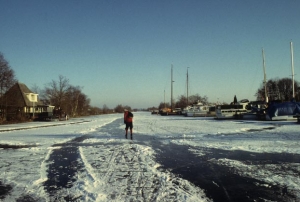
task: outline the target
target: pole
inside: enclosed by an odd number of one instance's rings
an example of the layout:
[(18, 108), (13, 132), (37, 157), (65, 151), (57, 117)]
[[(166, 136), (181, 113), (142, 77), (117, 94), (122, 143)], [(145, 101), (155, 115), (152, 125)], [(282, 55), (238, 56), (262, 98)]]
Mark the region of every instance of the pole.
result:
[(164, 108), (166, 108), (165, 97), (165, 89), (164, 92)]
[(34, 114), (35, 113), (34, 106), (34, 101), (32, 103), (33, 105), (33, 116), (32, 118), (33, 120), (35, 115)]
[(294, 83), (294, 68), (293, 53), (293, 46), (292, 42), (290, 42), (290, 46), (291, 56), (291, 61), (292, 75), (292, 81), (293, 95), (293, 100), (295, 98), (295, 94)]
[(173, 65), (171, 65), (171, 110), (173, 110), (173, 81), (174, 83), (173, 78)]
[(265, 96), (265, 102), (268, 103), (267, 88), (267, 87), (266, 83), (267, 85), (266, 78), (265, 63), (265, 58), (264, 49), (262, 49), (263, 64), (264, 78), (264, 82)]
[(187, 107), (189, 104), (188, 91), (188, 68), (190, 67), (187, 67)]

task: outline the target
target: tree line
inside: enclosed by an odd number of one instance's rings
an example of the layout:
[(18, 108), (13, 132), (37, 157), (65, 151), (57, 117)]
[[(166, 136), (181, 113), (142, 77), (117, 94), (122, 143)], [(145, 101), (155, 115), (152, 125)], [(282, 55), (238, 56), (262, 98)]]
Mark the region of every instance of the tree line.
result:
[(58, 80), (53, 80), (46, 85), (44, 89), (40, 90), (38, 87), (34, 87), (33, 91), (37, 92), (40, 96), (40, 100), (42, 101), (44, 105), (53, 105), (62, 109), (70, 116), (73, 117), (87, 115), (89, 115), (90, 107), (90, 100), (87, 95), (82, 92), (83, 87), (71, 85), (66, 77), (59, 75)]
[(271, 79), (266, 82), (267, 92), (266, 91), (265, 93), (264, 83), (262, 83), (260, 87), (257, 91), (255, 95), (257, 98), (257, 100), (264, 100), (265, 96), (266, 92), (267, 94), (270, 102), (271, 101), (282, 101), (280, 102), (286, 101), (290, 101), (293, 99), (297, 101), (299, 101), (300, 99), (300, 87), (299, 83), (295, 79), (294, 83), (294, 87), (295, 97), (293, 98), (293, 82), (291, 78), (277, 78), (275, 79)]

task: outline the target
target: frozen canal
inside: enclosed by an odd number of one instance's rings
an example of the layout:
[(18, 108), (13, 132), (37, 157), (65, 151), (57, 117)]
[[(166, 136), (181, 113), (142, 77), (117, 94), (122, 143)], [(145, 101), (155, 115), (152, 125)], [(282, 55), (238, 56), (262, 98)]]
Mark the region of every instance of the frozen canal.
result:
[(148, 112), (136, 112), (134, 116), (134, 133), (133, 138), (125, 137), (123, 119), (123, 114), (118, 114), (72, 119), (66, 122), (38, 122), (6, 126), (0, 126), (0, 201), (191, 201), (300, 201), (300, 142), (299, 125), (296, 121), (290, 122), (224, 121), (217, 121), (212, 118), (190, 118), (178, 116), (162, 116), (152, 115)]

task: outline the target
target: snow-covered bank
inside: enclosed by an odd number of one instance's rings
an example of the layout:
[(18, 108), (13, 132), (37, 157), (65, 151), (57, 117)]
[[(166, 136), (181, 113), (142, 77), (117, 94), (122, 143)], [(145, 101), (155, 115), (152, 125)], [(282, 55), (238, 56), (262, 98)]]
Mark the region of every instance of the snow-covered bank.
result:
[[(207, 187), (194, 182), (190, 178), (203, 168), (203, 163), (215, 168), (224, 168), (240, 179), (248, 178), (253, 179), (254, 184), (250, 186), (258, 191), (264, 187), (264, 195), (250, 196), (270, 200), (265, 193), (276, 188), (280, 195), (285, 189), (287, 194), (275, 196), (279, 199), (299, 199), (300, 185), (299, 175), (300, 155), (299, 148), (300, 144), (299, 125), (292, 122), (222, 121), (217, 121), (211, 118), (190, 118), (178, 116), (159, 116), (144, 112), (134, 113), (134, 133), (133, 140), (125, 138), (122, 114), (99, 116), (85, 118), (81, 123), (42, 128), (33, 128), (29, 130), (21, 130), (0, 133), (0, 145), (18, 145), (29, 146), (18, 149), (0, 149), (0, 188), (5, 186), (8, 190), (0, 198), (5, 201), (30, 198), (41, 201), (51, 201), (55, 199), (66, 200), (99, 201), (208, 201), (214, 198)], [(187, 159), (176, 153), (178, 148), (187, 153)], [(218, 187), (222, 181), (212, 180), (209, 185)], [(178, 168), (168, 168), (176, 162), (182, 162), (182, 166)], [(222, 190), (230, 190), (235, 188), (223, 186)], [(285, 155), (286, 160), (282, 159), (280, 155)], [(63, 179), (67, 179), (64, 183), (58, 181)], [(189, 175), (184, 174), (185, 171), (189, 171)], [(238, 156), (244, 152), (244, 157)], [(58, 155), (61, 160), (56, 160)]]

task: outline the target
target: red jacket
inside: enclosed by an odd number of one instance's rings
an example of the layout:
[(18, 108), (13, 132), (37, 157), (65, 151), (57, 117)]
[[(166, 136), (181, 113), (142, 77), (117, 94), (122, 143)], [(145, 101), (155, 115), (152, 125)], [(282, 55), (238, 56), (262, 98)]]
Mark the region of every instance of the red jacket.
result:
[(124, 114), (124, 122), (132, 122), (133, 118), (134, 117), (129, 117), (128, 115), (128, 111), (125, 111)]

